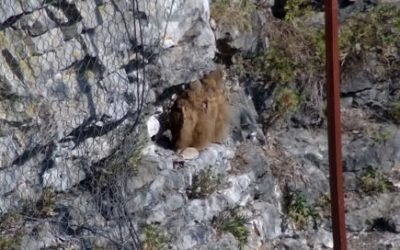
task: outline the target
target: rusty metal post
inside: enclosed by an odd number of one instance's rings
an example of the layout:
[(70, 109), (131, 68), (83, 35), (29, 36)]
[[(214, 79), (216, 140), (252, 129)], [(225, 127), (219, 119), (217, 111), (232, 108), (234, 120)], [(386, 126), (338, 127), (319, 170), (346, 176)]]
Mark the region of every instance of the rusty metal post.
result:
[(345, 222), (344, 205), (342, 159), (341, 124), (340, 119), (340, 79), (339, 56), (339, 41), (338, 35), (339, 31), (338, 22), (338, 4), (337, 0), (325, 0), (325, 28), (326, 50), (327, 96), (328, 137), (329, 149), (330, 186), (331, 200), (331, 205), (332, 225), (334, 245), (334, 250), (347, 250)]

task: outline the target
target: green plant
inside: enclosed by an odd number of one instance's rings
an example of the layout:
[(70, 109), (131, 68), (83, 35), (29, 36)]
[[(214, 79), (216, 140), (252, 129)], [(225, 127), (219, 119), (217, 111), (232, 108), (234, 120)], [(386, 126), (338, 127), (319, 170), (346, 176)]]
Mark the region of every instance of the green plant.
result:
[(21, 239), (20, 237), (4, 236), (0, 236), (0, 249), (15, 250), (20, 249)]
[(317, 205), (324, 208), (329, 208), (331, 203), (330, 195), (329, 193), (325, 193), (321, 195), (318, 200)]
[(396, 124), (400, 124), (400, 101), (398, 101), (394, 103), (390, 112), (391, 114), (392, 119), (393, 119)]
[(321, 194), (321, 195), (316, 202), (315, 207), (318, 209), (316, 209), (318, 212), (318, 216), (319, 218), (328, 217), (331, 215), (331, 209), (330, 211), (331, 205), (331, 201), (329, 192)]
[(398, 51), (398, 47), (400, 43), (400, 9), (394, 6), (383, 4), (368, 11), (359, 13), (350, 18), (341, 28), (340, 35), (340, 46), (342, 63), (346, 69), (346, 64), (351, 65), (353, 61), (365, 60), (365, 57), (370, 54), (374, 54), (381, 65), (374, 68), (375, 74), (379, 77), (384, 77), (399, 69)]
[(93, 249), (94, 250), (107, 250), (108, 248), (104, 246), (100, 246), (96, 244), (94, 244)]
[[(322, 105), (324, 80), (325, 74), (324, 70), (325, 46), (323, 29), (306, 27), (301, 23), (294, 25), (290, 22), (275, 20), (269, 25), (267, 33), (270, 45), (263, 54), (251, 59), (251, 63), (243, 63), (246, 72), (251, 72), (263, 80), (266, 86), (277, 85), (278, 87), (274, 93), (275, 105), (274, 110), (275, 114), (265, 122), (270, 125), (281, 118), (287, 118), (293, 114), (296, 110), (312, 110), (314, 114), (322, 116)], [(284, 100), (290, 100), (286, 104)]]
[(5, 249), (9, 250), (20, 249), (20, 246), (23, 233), (23, 227), (22, 229), (23, 222), (23, 218), (20, 213), (13, 212), (9, 213), (8, 213), (1, 217), (0, 222), (0, 249)]
[[(239, 73), (241, 77), (250, 74), (254, 75), (257, 79), (262, 79), (267, 86), (274, 84), (278, 85), (280, 89), (293, 90), (291, 95), (287, 90), (283, 96), (276, 95), (274, 98), (285, 97), (294, 101), (286, 105), (277, 105), (273, 108), (283, 110), (306, 110), (324, 119), (322, 102), (324, 93), (325, 67), (325, 39), (324, 29), (317, 27), (306, 27), (303, 22), (298, 22), (303, 16), (307, 16), (311, 11), (310, 2), (306, 0), (287, 0), (285, 21), (271, 19), (266, 31), (269, 41), (269, 47), (261, 54), (253, 58), (246, 59), (242, 57), (237, 60), (235, 71)], [(343, 78), (353, 74), (357, 70), (368, 70), (378, 79), (385, 79), (400, 72), (399, 48), (400, 44), (400, 9), (395, 7), (382, 5), (367, 11), (351, 16), (341, 25), (340, 38), (342, 73)], [(400, 104), (395, 103), (390, 114), (395, 123), (400, 123)], [(365, 62), (373, 62), (377, 65), (366, 68)], [(270, 123), (275, 122), (279, 116), (275, 116), (266, 122)], [(288, 116), (294, 112), (287, 112)]]
[[(139, 170), (140, 164), (143, 158), (143, 150), (147, 144), (147, 139), (146, 135), (139, 135), (130, 153), (130, 155), (127, 159), (116, 154), (112, 159), (107, 165), (107, 169), (111, 175), (111, 176), (116, 177), (120, 175), (125, 175), (130, 173), (137, 174), (138, 170)], [(121, 160), (122, 157), (122, 162)]]
[(266, 72), (271, 80), (275, 82), (282, 83), (287, 83), (293, 81), (296, 73), (296, 68), (297, 66), (294, 60), (293, 60), (287, 55), (287, 51), (283, 50), (280, 48), (271, 46), (266, 52), (262, 59), (265, 60), (264, 65), (261, 66), (262, 70)]
[(55, 207), (56, 205), (55, 200), (56, 196), (55, 191), (49, 188), (45, 188), (47, 189), (44, 189), (41, 197), (37, 203), (36, 206), (37, 212), (39, 216), (46, 217), (52, 216), (54, 213)]
[(306, 27), (301, 24), (295, 26), (290, 23), (279, 21), (273, 21), (269, 29), (268, 34), (270, 45), (268, 49), (261, 55), (253, 59), (253, 64), (256, 69), (255, 71), (265, 78), (267, 83), (272, 82), (280, 84), (284, 84), (293, 83), (298, 84), (300, 88), (308, 89), (311, 82), (316, 84), (324, 78), (324, 64), (325, 50), (324, 33), (323, 29)]
[(384, 176), (382, 172), (378, 170), (371, 167), (368, 167), (363, 174), (360, 179), (360, 184), (362, 191), (368, 194), (373, 194), (387, 192), (393, 189), (393, 184)]
[(289, 113), (295, 112), (298, 108), (300, 103), (300, 99), (299, 94), (295, 91), (290, 89), (286, 87), (281, 87), (283, 88), (278, 88), (275, 92), (275, 111), (282, 115), (285, 115)]
[(143, 157), (143, 153), (142, 152), (146, 144), (145, 140), (143, 138), (142, 140), (138, 140), (140, 141), (136, 144), (136, 146), (128, 160), (128, 165), (133, 171), (133, 172), (137, 173), (138, 169)]
[(9, 46), (8, 38), (7, 38), (5, 33), (4, 31), (0, 31), (0, 44), (5, 47)]
[(307, 0), (287, 0), (284, 8), (285, 10), (285, 20), (288, 21), (293, 21), (297, 18), (306, 16), (310, 16), (312, 13), (312, 8), (311, 1)]
[(200, 198), (204, 198), (215, 191), (220, 184), (221, 183), (221, 179), (213, 173), (212, 169), (208, 167), (208, 169), (201, 171), (198, 175), (194, 176), (191, 187), (189, 188), (187, 192), (190, 199)]
[(386, 130), (381, 130), (381, 131), (374, 129), (376, 130), (372, 130), (371, 135), (371, 137), (376, 143), (381, 144), (385, 143), (386, 142), (392, 137), (392, 133), (390, 131)]
[(91, 70), (92, 69), (88, 69), (84, 71), (82, 76), (81, 77), (85, 80), (87, 81), (92, 80), (96, 77), (96, 73)]
[[(325, 33), (323, 29), (316, 28), (318, 29), (312, 29), (309, 35), (309, 37), (310, 43), (313, 48), (314, 52), (311, 57), (311, 70), (314, 66), (315, 67), (314, 71), (318, 73), (324, 72), (324, 68), (323, 67), (325, 63)], [(305, 29), (307, 30), (303, 30), (303, 32), (307, 32), (309, 30)]]
[(250, 60), (245, 59), (242, 54), (237, 54), (239, 55), (234, 55), (232, 58), (233, 63), (234, 63), (232, 66), (232, 70), (238, 77), (242, 79), (243, 78), (249, 73), (248, 70), (249, 66), (248, 65)]
[(249, 31), (252, 29), (251, 14), (255, 11), (256, 7), (252, 0), (242, 0), (238, 1), (232, 0), (211, 0), (211, 16), (219, 25), (224, 26), (236, 27), (242, 31)]
[(144, 250), (158, 250), (164, 248), (167, 244), (169, 240), (169, 236), (164, 232), (161, 229), (159, 225), (153, 224), (148, 224), (143, 228), (145, 238), (144, 245)]
[(369, 49), (375, 46), (388, 45), (395, 45), (399, 40), (396, 33), (400, 31), (395, 29), (400, 29), (400, 9), (394, 6), (386, 4), (373, 8), (369, 11), (356, 14), (343, 26), (342, 30), (341, 48), (347, 50), (354, 50), (357, 43), (361, 45), (361, 49)]
[(33, 69), (32, 66), (29, 61), (25, 59), (21, 59), (20, 61), (19, 59), (19, 67), (23, 76), (25, 80), (31, 80), (35, 79), (35, 74)]
[(216, 229), (218, 233), (227, 232), (232, 234), (236, 239), (239, 243), (240, 249), (247, 243), (248, 239), (249, 231), (246, 226), (248, 222), (248, 218), (247, 218), (239, 212), (239, 208), (237, 207), (221, 212), (220, 214), (213, 218), (213, 225)]
[(311, 220), (315, 220), (319, 217), (317, 213), (314, 208), (307, 201), (304, 196), (304, 194), (299, 191), (288, 191), (285, 196), (285, 207), (287, 216), (292, 219), (296, 228), (302, 229), (308, 226)]
[(22, 215), (16, 212), (10, 212), (12, 213), (8, 213), (1, 217), (0, 222), (0, 232), (2, 232), (9, 229), (14, 226), (21, 223), (22, 219)]

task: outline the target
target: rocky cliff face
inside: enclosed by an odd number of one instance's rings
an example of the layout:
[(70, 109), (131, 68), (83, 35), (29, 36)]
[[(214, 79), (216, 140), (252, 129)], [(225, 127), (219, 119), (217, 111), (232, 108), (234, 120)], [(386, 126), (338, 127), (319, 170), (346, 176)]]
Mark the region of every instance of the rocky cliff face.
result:
[[(177, 2), (170, 3), (146, 2), (112, 1), (62, 2), (50, 3), (39, 1), (11, 1), (2, 3), (1, 28), (1, 124), (1, 168), (10, 170), (12, 175), (21, 175), (21, 181), (28, 181), (35, 185), (39, 181), (60, 191), (66, 191), (86, 178), (86, 170), (93, 164), (110, 155), (147, 107), (149, 102), (154, 101), (155, 93), (151, 86), (165, 80), (164, 86), (183, 83), (196, 78), (211, 65), (215, 44), (212, 32), (208, 24), (209, 14), (208, 2)], [(7, 183), (4, 192), (12, 190), (16, 184)], [(56, 176), (71, 170), (73, 175)], [(8, 211), (8, 205), (1, 204), (2, 210)], [(37, 166), (33, 171), (30, 166)], [(26, 171), (32, 174), (25, 175)]]
[[(304, 108), (279, 123), (264, 123), (263, 117), (270, 117), (278, 110), (274, 84), (264, 83), (259, 74), (242, 73), (248, 66), (238, 54), (251, 57), (269, 50), (269, 24), (276, 21), (270, 14), (270, 3), (246, 1), (246, 6), (221, 5), (220, 1), (197, 0), (151, 0), (23, 1), (0, 2), (0, 249), (240, 249), (319, 249), (332, 247), (329, 211), (327, 149), (324, 118), (316, 126), (302, 121), (314, 119)], [(400, 133), (396, 108), (400, 97), (399, 73), (394, 66), (389, 75), (370, 76), (370, 68), (378, 69), (382, 66), (378, 52), (368, 54), (369, 64), (361, 66), (354, 60), (349, 68), (359, 71), (344, 77), (343, 96), (344, 153), (348, 233), (352, 249), (363, 249), (360, 242), (366, 234), (370, 239), (380, 237), (371, 247), (400, 247), (400, 203), (398, 192), (400, 180)], [(162, 106), (186, 83), (198, 79), (214, 68), (214, 60), (226, 63), (228, 74), (226, 84), (232, 109), (231, 135), (223, 144), (211, 144), (194, 160), (185, 160), (178, 154), (157, 144), (150, 138), (157, 129)], [(399, 60), (399, 40), (394, 40), (394, 50), (384, 51)], [(237, 12), (234, 7), (245, 9), (247, 13)]]

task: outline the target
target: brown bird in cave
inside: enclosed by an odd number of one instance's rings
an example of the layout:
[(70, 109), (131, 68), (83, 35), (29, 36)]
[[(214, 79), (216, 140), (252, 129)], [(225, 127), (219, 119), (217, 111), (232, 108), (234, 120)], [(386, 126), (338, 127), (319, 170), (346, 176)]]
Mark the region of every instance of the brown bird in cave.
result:
[(184, 149), (188, 147), (194, 147), (200, 150), (207, 146), (208, 143), (215, 142), (220, 142), (226, 137), (229, 117), (229, 107), (225, 95), (222, 69), (218, 68), (217, 70), (213, 71), (201, 79), (190, 84), (189, 89), (177, 98), (171, 109), (169, 117), (169, 127), (171, 131), (173, 147), (177, 150)]

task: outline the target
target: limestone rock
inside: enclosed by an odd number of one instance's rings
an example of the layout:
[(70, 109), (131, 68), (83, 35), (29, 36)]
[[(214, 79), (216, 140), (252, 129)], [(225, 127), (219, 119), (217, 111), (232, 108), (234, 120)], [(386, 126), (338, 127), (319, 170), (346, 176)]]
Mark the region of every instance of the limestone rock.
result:
[(199, 153), (197, 149), (195, 148), (189, 147), (185, 149), (181, 152), (181, 157), (182, 155), (183, 159), (187, 160), (191, 160), (195, 159), (199, 157)]

